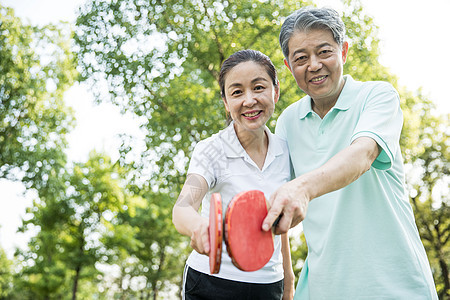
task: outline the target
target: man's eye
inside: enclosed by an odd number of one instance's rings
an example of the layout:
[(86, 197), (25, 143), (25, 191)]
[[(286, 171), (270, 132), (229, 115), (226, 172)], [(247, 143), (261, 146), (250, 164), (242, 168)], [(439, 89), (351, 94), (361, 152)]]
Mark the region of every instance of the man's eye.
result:
[(303, 55), (301, 56), (299, 56), (295, 58), (294, 63), (299, 64), (304, 64), (307, 60), (307, 56)]

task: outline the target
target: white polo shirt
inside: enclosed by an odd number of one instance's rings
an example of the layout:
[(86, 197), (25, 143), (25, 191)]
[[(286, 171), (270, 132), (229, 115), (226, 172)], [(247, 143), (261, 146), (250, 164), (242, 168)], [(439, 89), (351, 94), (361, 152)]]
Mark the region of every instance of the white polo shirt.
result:
[[(290, 180), (290, 165), (288, 149), (285, 141), (271, 133), (269, 129), (265, 128), (269, 141), (267, 154), (262, 170), (253, 162), (240, 143), (237, 137), (232, 123), (225, 129), (198, 143), (193, 152), (187, 174), (198, 174), (204, 177), (209, 186), (209, 190), (202, 201), (201, 215), (209, 219), (210, 200), (212, 193), (221, 193), (224, 213), (234, 195), (247, 190), (261, 190), (267, 198), (281, 185)], [(274, 244), (275, 250), (271, 259), (262, 269), (252, 272), (245, 272), (240, 270), (232, 264), (231, 260), (227, 253), (224, 241), (222, 247), (222, 260), (219, 274), (212, 274), (221, 278), (243, 282), (262, 283), (272, 283), (283, 279), (283, 273), (280, 236), (275, 236)], [(187, 261), (187, 265), (196, 270), (208, 274), (210, 273), (209, 260), (208, 256), (193, 251)]]

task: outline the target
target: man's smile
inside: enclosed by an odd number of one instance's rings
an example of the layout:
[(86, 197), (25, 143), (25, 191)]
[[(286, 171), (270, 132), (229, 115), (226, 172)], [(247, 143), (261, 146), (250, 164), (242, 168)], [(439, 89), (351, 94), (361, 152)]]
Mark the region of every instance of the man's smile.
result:
[(310, 82), (315, 83), (316, 83), (320, 82), (324, 80), (329, 76), (327, 75), (323, 75), (321, 76), (315, 77), (310, 80)]

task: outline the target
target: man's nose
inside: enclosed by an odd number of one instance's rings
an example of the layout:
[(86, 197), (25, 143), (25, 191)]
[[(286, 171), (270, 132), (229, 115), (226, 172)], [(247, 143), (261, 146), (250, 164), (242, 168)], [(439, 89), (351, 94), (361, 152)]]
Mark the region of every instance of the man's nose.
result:
[(314, 72), (320, 70), (322, 68), (322, 64), (320, 58), (316, 56), (311, 56), (310, 61), (310, 63), (308, 69), (309, 71)]

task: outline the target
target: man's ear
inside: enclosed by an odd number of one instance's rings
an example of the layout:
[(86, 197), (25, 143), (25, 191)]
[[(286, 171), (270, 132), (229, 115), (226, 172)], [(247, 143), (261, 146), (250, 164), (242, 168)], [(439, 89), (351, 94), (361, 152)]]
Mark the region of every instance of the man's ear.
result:
[(347, 58), (348, 53), (349, 45), (347, 41), (344, 41), (342, 48), (342, 59), (343, 63), (345, 63)]
[(274, 103), (277, 103), (279, 99), (280, 95), (280, 84), (278, 80), (277, 85), (276, 87), (275, 85), (275, 92), (274, 99)]
[(292, 74), (292, 71), (287, 60), (285, 59), (284, 58), (284, 63), (287, 67)]

